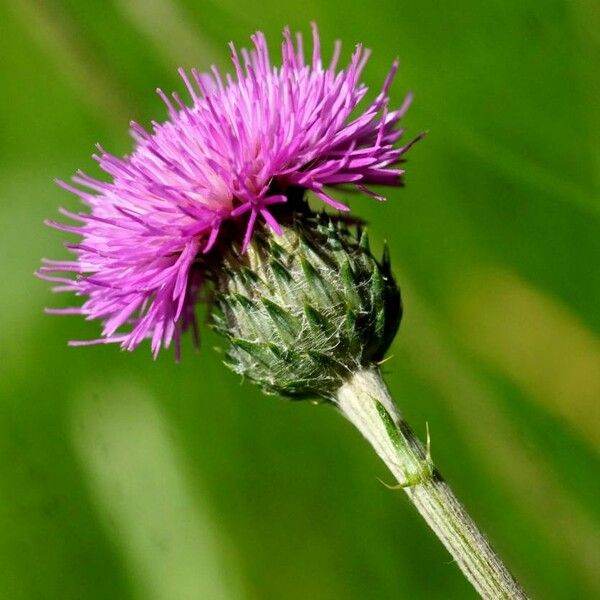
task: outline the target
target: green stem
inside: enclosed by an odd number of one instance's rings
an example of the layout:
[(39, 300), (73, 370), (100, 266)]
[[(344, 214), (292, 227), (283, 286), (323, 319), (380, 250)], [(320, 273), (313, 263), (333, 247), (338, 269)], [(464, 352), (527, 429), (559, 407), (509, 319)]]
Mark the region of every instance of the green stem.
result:
[(358, 372), (338, 390), (336, 402), (339, 409), (359, 430), (369, 442), (393, 474), (419, 512), (450, 553), (466, 577), (484, 599), (526, 599), (527, 597), (453, 493), (433, 464), (429, 454), (406, 423), (401, 419), (378, 369), (373, 368)]

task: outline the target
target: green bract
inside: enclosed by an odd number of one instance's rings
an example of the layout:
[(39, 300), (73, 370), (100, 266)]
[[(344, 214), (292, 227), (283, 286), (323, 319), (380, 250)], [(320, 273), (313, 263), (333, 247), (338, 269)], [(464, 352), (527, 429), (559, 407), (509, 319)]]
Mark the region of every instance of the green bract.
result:
[(341, 220), (324, 214), (316, 215), (300, 215), (278, 236), (266, 229), (255, 235), (245, 255), (231, 249), (219, 271), (213, 325), (229, 342), (225, 362), (234, 371), (259, 384), (264, 391), (294, 398), (320, 397), (331, 398), (342, 384), (359, 369), (382, 359), (397, 331), (401, 317), (400, 292), (392, 276), (387, 248), (380, 263), (371, 255), (366, 231), (359, 226), (349, 226)]

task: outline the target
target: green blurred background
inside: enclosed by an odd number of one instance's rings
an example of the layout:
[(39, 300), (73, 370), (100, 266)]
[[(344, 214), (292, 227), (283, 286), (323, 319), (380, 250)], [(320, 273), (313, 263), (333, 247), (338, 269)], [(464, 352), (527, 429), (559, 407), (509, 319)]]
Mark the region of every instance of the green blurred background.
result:
[(348, 56), (355, 42), (364, 41), (374, 52), (364, 77), (375, 89), (395, 56), (401, 56), (401, 72), (392, 94), (398, 104), (409, 89), (417, 96), (406, 121), (411, 135), (428, 128), (431, 134), (410, 153), (406, 189), (391, 194), (388, 205), (356, 200), (353, 208), (370, 221), (376, 247), (387, 237), (406, 304), (405, 320), (385, 368), (390, 387), (405, 415), (422, 435), (430, 423), (433, 457), (531, 595), (540, 599), (600, 598), (599, 520), (600, 296), (600, 13), (596, 0), (398, 1), (361, 2), (212, 0), (4, 0), (0, 2), (0, 500), (0, 597), (8, 599), (255, 599), (474, 598), (472, 591), (400, 492), (389, 491), (377, 479), (392, 480), (362, 438), (330, 408), (266, 397), (220, 366), (215, 337), (206, 330), (199, 355), (186, 343), (181, 364), (167, 351), (154, 363), (146, 346), (129, 355), (113, 347), (67, 348), (67, 339), (96, 337), (99, 326), (76, 318), (43, 316), (42, 307), (67, 303), (32, 275), (42, 256), (61, 258), (63, 235), (41, 225), (61, 205), (75, 208), (78, 202), (51, 183), (54, 177), (68, 178), (78, 167), (95, 172), (90, 156), (97, 141), (117, 154), (130, 150), (127, 122), (166, 118), (154, 88), (182, 89), (175, 68), (227, 64), (226, 41), (245, 44), (255, 28), (264, 30), (275, 54), (284, 24), (308, 33), (311, 18), (319, 22), (325, 50), (339, 36)]

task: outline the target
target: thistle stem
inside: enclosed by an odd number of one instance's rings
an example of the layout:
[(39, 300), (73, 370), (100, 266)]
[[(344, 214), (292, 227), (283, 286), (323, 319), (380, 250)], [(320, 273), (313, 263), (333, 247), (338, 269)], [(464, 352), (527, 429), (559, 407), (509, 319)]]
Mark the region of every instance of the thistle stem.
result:
[(374, 368), (359, 371), (337, 391), (336, 403), (342, 414), (358, 428), (390, 470), (419, 512), (450, 553), (466, 577), (483, 599), (527, 599), (526, 595), (464, 509), (431, 461), (429, 447), (425, 448), (399, 414), (378, 369)]

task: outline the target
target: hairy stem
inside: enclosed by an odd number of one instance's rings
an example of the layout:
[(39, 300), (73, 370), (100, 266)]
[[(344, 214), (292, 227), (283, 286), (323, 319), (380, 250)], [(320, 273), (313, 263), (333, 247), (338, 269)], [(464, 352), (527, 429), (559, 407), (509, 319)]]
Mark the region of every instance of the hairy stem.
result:
[(378, 369), (373, 368), (358, 372), (338, 390), (336, 401), (339, 410), (358, 428), (390, 470), (424, 519), (450, 553), (464, 574), (483, 599), (526, 599), (527, 597), (453, 493), (433, 464), (429, 454), (406, 423), (401, 419)]

